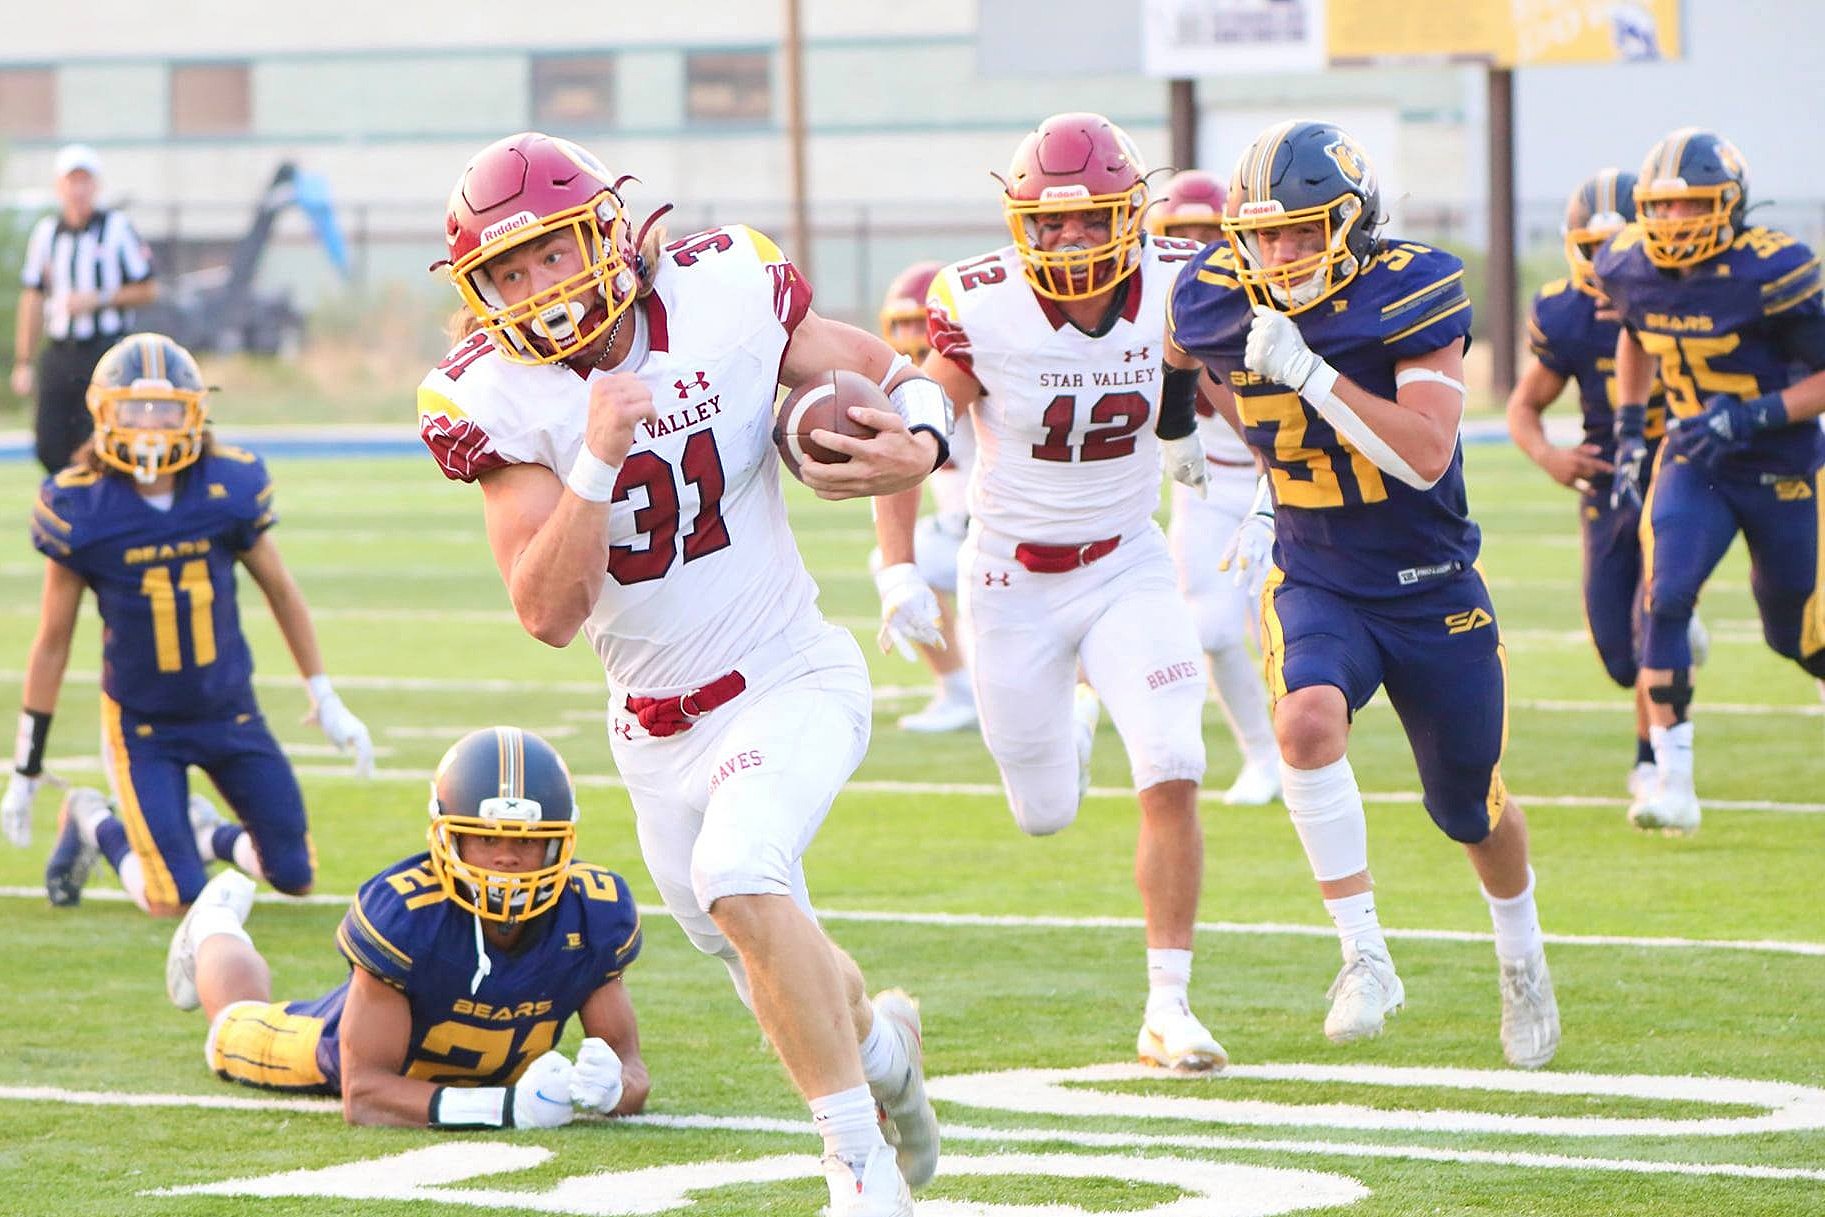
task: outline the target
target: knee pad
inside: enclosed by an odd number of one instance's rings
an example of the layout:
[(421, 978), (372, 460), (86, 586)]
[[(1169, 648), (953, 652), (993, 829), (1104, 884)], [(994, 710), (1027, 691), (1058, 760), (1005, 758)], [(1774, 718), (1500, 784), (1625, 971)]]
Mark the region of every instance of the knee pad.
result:
[(955, 594), (958, 574), (958, 553), (965, 534), (961, 529), (956, 529), (942, 516), (933, 515), (920, 518), (915, 525), (915, 566), (922, 579), (935, 590)]
[(1009, 798), (1010, 808), (1017, 825), (1024, 834), (1031, 836), (1046, 836), (1062, 831), (1075, 820), (1080, 805), (1074, 787), (1066, 797), (1032, 798), (1015, 794), (1010, 789)]
[(1331, 882), (1367, 870), (1366, 819), (1361, 794), (1347, 756), (1317, 769), (1298, 769), (1281, 761), (1283, 796), (1290, 817), (1304, 847), (1317, 882)]
[(700, 907), (707, 911), (720, 898), (737, 895), (791, 895), (791, 861), (775, 846), (734, 833), (704, 833), (699, 836), (692, 850), (691, 879), (693, 893)]
[(273, 889), (287, 895), (305, 895), (314, 883), (314, 866), (308, 847), (300, 843), (297, 847), (260, 852), (260, 860), (262, 875)]

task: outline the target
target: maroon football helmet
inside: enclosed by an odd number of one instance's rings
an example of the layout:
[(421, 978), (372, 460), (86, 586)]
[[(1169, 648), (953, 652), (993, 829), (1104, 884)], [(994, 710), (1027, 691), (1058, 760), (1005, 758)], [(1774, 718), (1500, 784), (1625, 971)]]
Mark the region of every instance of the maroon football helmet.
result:
[[(1113, 287), (1139, 267), (1142, 232), (1141, 219), (1147, 205), (1146, 168), (1131, 137), (1108, 119), (1092, 112), (1054, 115), (1022, 139), (1004, 179), (1004, 210), (1013, 239), (1023, 258), (1026, 277), (1036, 292), (1053, 299), (1068, 300), (1094, 296)], [(1068, 212), (1089, 212), (1108, 225), (1108, 240), (1092, 245), (1041, 249), (1041, 224)]]
[(1226, 189), (1213, 175), (1197, 170), (1185, 170), (1174, 175), (1167, 183), (1159, 199), (1146, 215), (1146, 226), (1149, 232), (1164, 236), (1188, 236), (1204, 244), (1221, 237), (1220, 225), (1226, 198)]
[[(446, 220), (449, 274), (460, 295), (507, 359), (541, 365), (573, 356), (601, 336), (634, 301), (637, 286), (634, 239), (614, 181), (601, 161), (569, 140), (526, 131), (489, 145), (469, 161), (450, 196)], [(508, 303), (488, 272), (488, 261), (509, 249), (554, 233), (569, 233), (580, 259), (578, 271), (516, 302)]]
[(942, 267), (936, 261), (923, 261), (905, 268), (893, 281), (886, 294), (879, 315), (880, 334), (895, 350), (919, 363), (931, 349), (927, 335), (925, 300), (932, 282)]

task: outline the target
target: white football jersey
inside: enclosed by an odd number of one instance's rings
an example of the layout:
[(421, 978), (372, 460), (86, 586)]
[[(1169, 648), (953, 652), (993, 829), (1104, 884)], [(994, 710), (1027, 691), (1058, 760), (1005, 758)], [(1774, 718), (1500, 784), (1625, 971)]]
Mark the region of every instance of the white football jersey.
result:
[[(788, 525), (771, 434), (779, 368), (792, 330), (810, 306), (810, 288), (770, 239), (744, 226), (730, 226), (693, 235), (666, 246), (654, 293), (639, 300), (627, 316), (642, 328), (624, 367), (650, 386), (659, 421), (639, 428), (618, 479), (609, 522), (613, 548), (599, 597), (584, 629), (614, 687), (639, 694), (696, 688), (732, 670), (755, 648), (817, 620), (815, 584), (804, 567)], [(483, 332), (457, 346), (419, 388), (420, 432), (447, 477), (468, 482), (503, 464), (536, 463), (565, 479), (583, 446), (590, 382), (562, 364), (527, 366), (504, 360)]]
[(1056, 305), (1035, 293), (1024, 277), (1021, 258), (1014, 245), (947, 267), (934, 279), (927, 302), (935, 348), (972, 373), (985, 391), (972, 408), (978, 449), (969, 492), (970, 515), (987, 528), (1021, 541), (1074, 544), (1131, 534), (1145, 527), (1159, 505), (1160, 457), (1153, 426), (1160, 394), (1167, 298), (1179, 271), (1199, 248), (1189, 240), (1148, 236), (1142, 246), (1140, 266), (1128, 282), (1125, 305), (1106, 333), (1092, 338), (1067, 320)]

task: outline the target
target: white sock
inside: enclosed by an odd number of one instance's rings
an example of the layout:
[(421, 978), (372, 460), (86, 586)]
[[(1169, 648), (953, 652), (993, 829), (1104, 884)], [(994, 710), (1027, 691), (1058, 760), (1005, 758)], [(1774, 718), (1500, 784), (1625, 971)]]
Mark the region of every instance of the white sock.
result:
[(1359, 894), (1324, 900), (1324, 905), (1337, 929), (1345, 962), (1353, 961), (1365, 948), (1387, 957), (1391, 956), (1376, 913), (1373, 890)]
[(809, 1100), (814, 1126), (823, 1139), (825, 1156), (836, 1155), (859, 1172), (872, 1150), (885, 1145), (878, 1119), (875, 1101), (867, 1086), (863, 1085), (833, 1094)]
[(900, 1040), (884, 1019), (877, 1014), (874, 1018), (869, 1032), (859, 1046), (864, 1076), (874, 1096), (884, 1104), (897, 1097), (904, 1088), (911, 1063)]
[(1650, 726), (1650, 740), (1655, 756), (1657, 768), (1664, 777), (1682, 776), (1689, 778), (1694, 770), (1694, 723), (1687, 721), (1670, 727)]
[(259, 879), (265, 879), (251, 835), (244, 832), (236, 841), (233, 850), (232, 864), (250, 876)]
[(1527, 886), (1523, 892), (1511, 898), (1496, 898), (1483, 888), (1483, 895), (1489, 906), (1494, 930), (1497, 959), (1507, 962), (1519, 962), (1543, 951), (1543, 938), (1534, 897), (1535, 879), (1533, 870), (1529, 866)]
[(1160, 1006), (1183, 1006), (1189, 1009), (1188, 990), (1192, 967), (1193, 952), (1189, 949), (1147, 948), (1146, 954), (1149, 989), (1146, 1009), (1149, 1016)]
[(1259, 766), (1270, 766), (1278, 761), (1278, 749), (1272, 726), (1267, 693), (1257, 662), (1246, 646), (1239, 644), (1209, 653), (1210, 668), (1219, 703), (1247, 762)]
[(965, 703), (973, 701), (973, 694), (968, 667), (961, 667), (954, 671), (943, 675), (939, 679), (939, 684), (944, 697), (951, 702)]
[(145, 890), (145, 883), (142, 866), (136, 854), (128, 853), (121, 861), (117, 871), (118, 878), (123, 888), (129, 896), (143, 911), (150, 912)]
[(195, 909), (192, 917), (190, 935), (192, 943), (198, 948), (208, 938), (221, 935), (237, 938), (252, 945), (252, 941), (234, 910), (224, 905), (209, 904)]

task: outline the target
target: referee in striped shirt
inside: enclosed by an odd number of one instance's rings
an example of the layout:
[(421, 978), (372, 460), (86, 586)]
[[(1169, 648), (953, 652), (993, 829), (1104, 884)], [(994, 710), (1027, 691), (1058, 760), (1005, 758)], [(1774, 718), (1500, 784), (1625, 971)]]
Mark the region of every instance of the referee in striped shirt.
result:
[[(30, 233), (22, 272), (11, 385), (16, 396), (29, 397), (36, 382), (35, 454), (49, 473), (63, 469), (92, 432), (92, 421), (86, 407), (86, 392), (94, 367), (108, 347), (133, 329), (131, 309), (152, 302), (157, 292), (149, 250), (123, 213), (95, 207), (101, 168), (94, 150), (74, 143), (59, 150), (55, 160), (55, 190), (60, 206), (59, 214), (42, 218)], [(32, 360), (41, 335), (48, 338), (34, 374)]]

